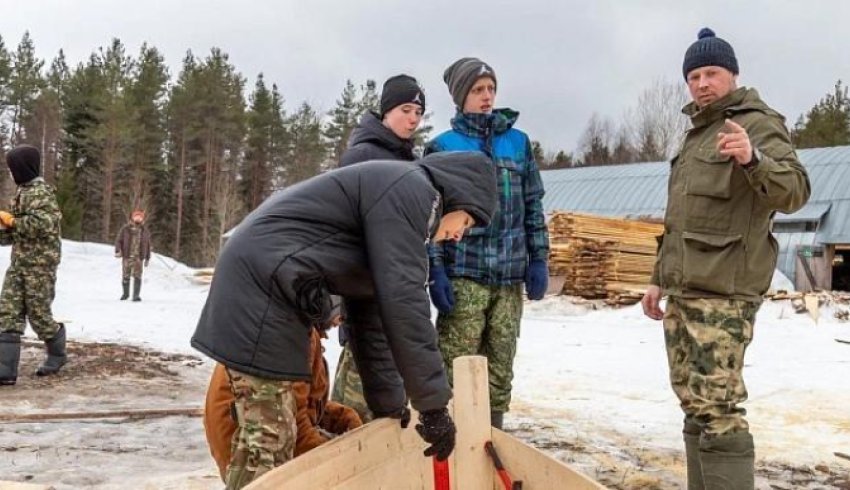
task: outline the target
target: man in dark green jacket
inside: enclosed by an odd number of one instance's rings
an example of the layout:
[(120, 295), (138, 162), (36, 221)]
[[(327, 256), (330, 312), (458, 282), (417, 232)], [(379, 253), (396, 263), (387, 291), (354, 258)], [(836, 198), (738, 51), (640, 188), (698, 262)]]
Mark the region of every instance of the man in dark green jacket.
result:
[[(776, 265), (778, 246), (770, 231), (771, 218), (777, 211), (791, 213), (801, 208), (810, 196), (810, 183), (790, 141), (783, 117), (764, 103), (754, 89), (737, 86), (738, 65), (732, 46), (706, 27), (684, 55), (683, 72), (693, 101), (682, 110), (693, 121), (678, 155), (672, 159), (664, 233), (660, 240), (652, 284), (641, 302), (646, 316), (663, 322), (671, 383), (685, 415), (683, 430), (687, 457), (688, 489), (754, 489), (754, 448), (744, 410), (738, 405), (748, 397), (742, 376), (745, 350), (751, 341), (755, 317)], [(665, 312), (658, 306), (662, 294), (669, 296)]]

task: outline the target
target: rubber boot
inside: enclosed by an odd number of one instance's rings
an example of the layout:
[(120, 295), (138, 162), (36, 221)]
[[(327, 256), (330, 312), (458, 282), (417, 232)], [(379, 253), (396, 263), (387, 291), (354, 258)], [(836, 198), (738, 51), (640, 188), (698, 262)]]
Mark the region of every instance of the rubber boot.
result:
[(752, 437), (749, 432), (737, 432), (717, 436), (703, 437), (700, 441), (700, 456), (704, 482), (706, 490), (754, 490), (754, 446)]
[(504, 412), (498, 411), (491, 411), (491, 426), (501, 430), (503, 427), (503, 420)]
[(687, 490), (705, 490), (705, 485), (703, 479), (702, 465), (700, 459), (700, 431), (699, 427), (689, 423), (685, 423), (683, 431), (683, 436), (685, 445), (685, 449), (687, 476)]
[(20, 334), (16, 333), (5, 333), (0, 333), (0, 386), (5, 385), (14, 385), (16, 382), (21, 349)]
[(122, 280), (122, 284), (123, 292), (122, 296), (120, 298), (121, 301), (128, 299), (129, 295), (130, 282), (129, 279), (124, 279), (126, 280)]
[(46, 376), (55, 374), (67, 363), (66, 346), (66, 335), (64, 325), (60, 323), (60, 328), (54, 336), (45, 342), (47, 353), (47, 357), (44, 363), (37, 369), (36, 374), (39, 376)]
[(141, 278), (134, 278), (133, 280), (133, 284), (134, 288), (132, 301), (136, 302), (141, 301), (140, 295), (141, 283)]

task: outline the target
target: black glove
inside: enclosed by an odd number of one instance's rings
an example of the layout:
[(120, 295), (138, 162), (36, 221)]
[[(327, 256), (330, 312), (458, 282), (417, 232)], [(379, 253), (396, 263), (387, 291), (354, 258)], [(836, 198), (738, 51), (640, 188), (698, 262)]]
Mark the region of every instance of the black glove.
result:
[(398, 419), (400, 422), (401, 428), (406, 429), (410, 423), (411, 417), (411, 411), (406, 406), (399, 411), (390, 415), (389, 417), (394, 419)]
[(421, 412), (419, 416), (420, 422), (415, 428), (423, 440), (432, 445), (423, 452), (426, 457), (432, 456), (436, 456), (437, 460), (442, 461), (446, 460), (454, 449), (455, 443), (456, 428), (446, 408)]

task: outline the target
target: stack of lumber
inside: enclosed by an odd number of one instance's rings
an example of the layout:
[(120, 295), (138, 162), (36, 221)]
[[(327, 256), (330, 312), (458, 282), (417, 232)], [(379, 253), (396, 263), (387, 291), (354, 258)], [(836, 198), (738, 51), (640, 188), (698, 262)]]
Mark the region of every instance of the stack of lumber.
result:
[(555, 212), (551, 218), (549, 225), (551, 247), (550, 274), (566, 276), (563, 293), (586, 298), (606, 298), (611, 304), (631, 304), (639, 301), (650, 281), (654, 264), (657, 245), (656, 237), (664, 231), (662, 224), (573, 213)]

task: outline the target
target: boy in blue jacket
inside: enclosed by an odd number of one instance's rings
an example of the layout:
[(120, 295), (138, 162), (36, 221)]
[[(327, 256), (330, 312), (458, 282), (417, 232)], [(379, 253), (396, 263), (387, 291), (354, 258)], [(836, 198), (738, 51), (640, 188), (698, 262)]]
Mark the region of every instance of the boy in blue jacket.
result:
[(497, 85), (496, 74), (488, 64), (476, 58), (461, 58), (446, 69), (444, 78), (458, 110), (451, 122), (452, 129), (437, 136), (427, 147), (426, 153), (446, 151), (482, 151), (490, 158), (497, 171), (499, 206), (489, 226), (470, 229), (460, 242), (435, 245), (430, 248), (430, 292), (432, 301), (439, 311), (437, 323), (440, 348), (450, 381), (453, 358), (465, 355), (483, 355), (488, 358), (492, 426), (502, 428), (503, 413), (509, 410), (515, 356), (523, 303), (523, 283), (529, 299), (541, 300), (547, 288), (549, 243), (541, 201), (544, 191), (538, 168), (534, 160), (528, 135), (513, 127), (519, 113), (508, 108), (494, 109)]

